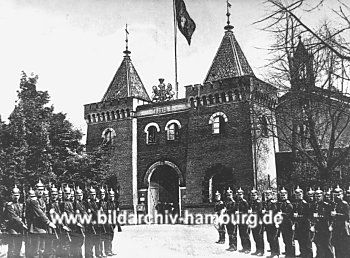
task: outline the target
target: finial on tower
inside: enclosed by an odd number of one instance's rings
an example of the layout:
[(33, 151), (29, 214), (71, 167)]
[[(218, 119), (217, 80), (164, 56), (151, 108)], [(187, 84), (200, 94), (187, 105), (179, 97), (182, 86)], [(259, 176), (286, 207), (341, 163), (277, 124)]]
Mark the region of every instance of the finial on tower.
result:
[(127, 23), (125, 29), (126, 37), (126, 41), (125, 39), (126, 45), (126, 50), (122, 52), (127, 56), (131, 53), (128, 49), (128, 39), (129, 31), (128, 33)]
[(230, 4), (229, 0), (226, 0), (227, 4), (227, 14), (226, 12), (227, 20), (227, 24), (224, 28), (225, 30), (230, 31), (234, 28), (231, 24), (230, 26), (230, 18), (231, 12), (230, 14), (231, 2)]

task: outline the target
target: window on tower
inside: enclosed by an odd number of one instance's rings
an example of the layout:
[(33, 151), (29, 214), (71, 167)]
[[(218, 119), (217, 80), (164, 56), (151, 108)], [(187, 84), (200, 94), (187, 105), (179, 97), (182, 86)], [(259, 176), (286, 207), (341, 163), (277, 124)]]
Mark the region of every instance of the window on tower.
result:
[(146, 144), (153, 144), (157, 142), (157, 133), (160, 132), (160, 128), (158, 124), (153, 122), (148, 124), (147, 124), (144, 130), (144, 131), (146, 134)]
[(177, 120), (171, 120), (169, 121), (168, 121), (165, 127), (165, 129), (167, 133), (167, 140), (170, 141), (174, 141), (179, 139), (179, 130), (181, 127), (181, 123)]
[(303, 63), (299, 66), (299, 70), (298, 73), (299, 79), (306, 79), (307, 75), (307, 71), (305, 63)]
[(156, 143), (156, 136), (157, 130), (155, 126), (150, 126), (148, 129), (148, 144)]
[(209, 123), (212, 127), (212, 134), (219, 134), (223, 133), (225, 124), (228, 120), (226, 115), (222, 112), (216, 112), (210, 117), (209, 122)]
[(114, 129), (110, 128), (106, 128), (102, 133), (102, 145), (108, 145), (112, 144), (115, 137), (116, 137), (116, 133), (115, 133)]

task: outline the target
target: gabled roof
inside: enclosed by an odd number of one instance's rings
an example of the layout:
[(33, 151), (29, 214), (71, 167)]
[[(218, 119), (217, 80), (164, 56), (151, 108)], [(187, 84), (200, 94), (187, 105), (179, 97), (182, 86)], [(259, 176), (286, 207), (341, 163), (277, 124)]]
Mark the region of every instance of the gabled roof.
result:
[(225, 33), (215, 57), (204, 81), (204, 82), (210, 82), (218, 80), (223, 79), (242, 76), (247, 75), (254, 75), (253, 71), (250, 66), (234, 35), (232, 31), (229, 28)]
[(129, 54), (129, 51), (124, 51), (125, 55), (123, 60), (121, 64), (117, 70), (107, 90), (103, 97), (102, 101), (108, 101), (128, 97), (134, 97), (148, 101), (151, 101), (139, 76), (131, 61)]

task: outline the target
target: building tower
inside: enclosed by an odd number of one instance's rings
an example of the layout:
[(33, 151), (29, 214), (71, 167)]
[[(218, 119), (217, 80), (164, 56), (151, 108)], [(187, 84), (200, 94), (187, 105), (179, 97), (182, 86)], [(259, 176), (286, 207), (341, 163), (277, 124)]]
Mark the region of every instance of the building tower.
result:
[(126, 29), (126, 48), (124, 52), (124, 57), (111, 82), (101, 101), (97, 103), (88, 104), (84, 106), (84, 116), (88, 125), (87, 132), (87, 151), (92, 151), (96, 148), (101, 146), (107, 146), (110, 148), (112, 160), (112, 168), (118, 182), (115, 182), (119, 188), (120, 204), (123, 209), (134, 209), (137, 201), (137, 181), (136, 177), (137, 169), (137, 147), (136, 134), (137, 126), (135, 114), (137, 106), (151, 101), (140, 78), (130, 58), (131, 53), (128, 49), (128, 33)]

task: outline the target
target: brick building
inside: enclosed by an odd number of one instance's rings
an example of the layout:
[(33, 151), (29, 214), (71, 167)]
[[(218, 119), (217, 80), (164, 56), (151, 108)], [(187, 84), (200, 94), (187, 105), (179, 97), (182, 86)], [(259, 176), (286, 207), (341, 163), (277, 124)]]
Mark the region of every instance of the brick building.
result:
[[(250, 189), (261, 179), (269, 178), (272, 182), (276, 179), (275, 158), (274, 152), (278, 146), (268, 131), (269, 122), (274, 121), (274, 115), (271, 108), (277, 103), (277, 92), (274, 87), (256, 78), (232, 31), (233, 26), (227, 25), (221, 43), (205, 78), (203, 84), (185, 86), (186, 90), (185, 99), (171, 99), (171, 93), (161, 79), (158, 88), (154, 87), (154, 97), (150, 98), (130, 59), (130, 51), (126, 48), (123, 60), (101, 101), (85, 105), (84, 116), (88, 124), (87, 135), (87, 147), (88, 151), (102, 144), (108, 145), (112, 153), (113, 171), (118, 179), (117, 186), (119, 190), (121, 209), (132, 210), (144, 206), (146, 211), (153, 212), (158, 201), (173, 203), (177, 210), (205, 211), (212, 208), (213, 197), (216, 191), (224, 191), (227, 187)], [(170, 95), (167, 100), (164, 94)]]

